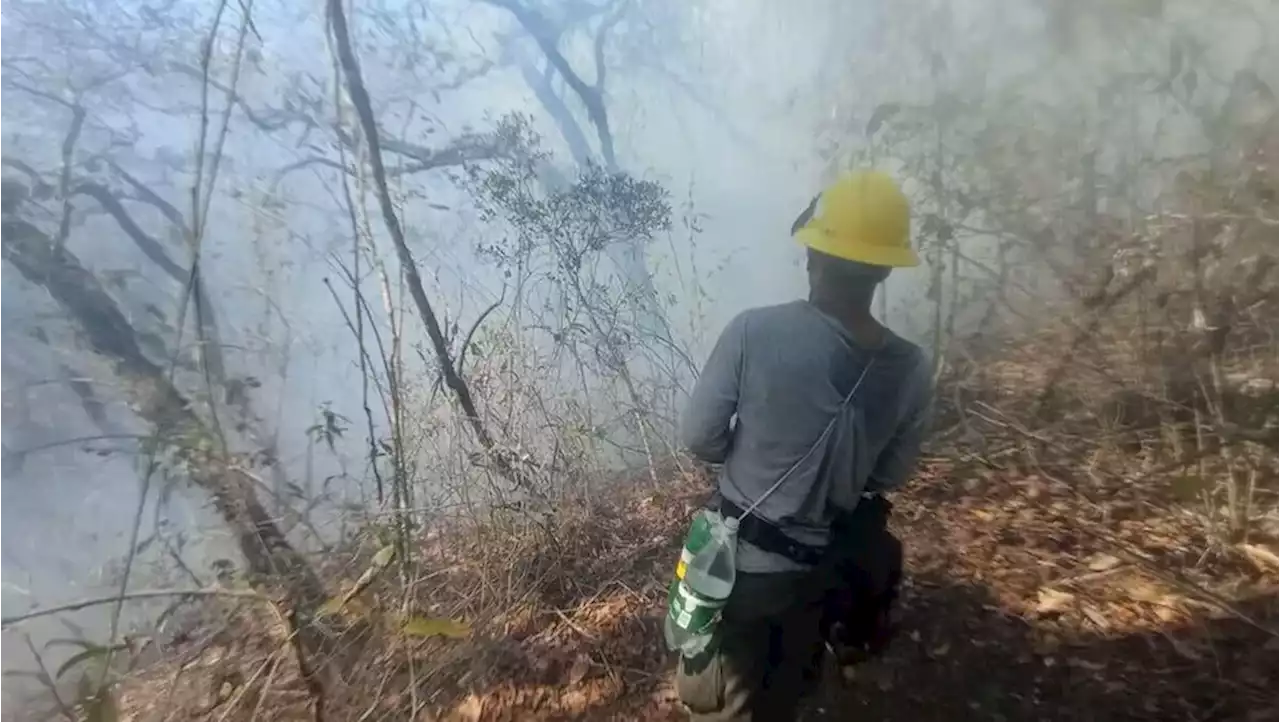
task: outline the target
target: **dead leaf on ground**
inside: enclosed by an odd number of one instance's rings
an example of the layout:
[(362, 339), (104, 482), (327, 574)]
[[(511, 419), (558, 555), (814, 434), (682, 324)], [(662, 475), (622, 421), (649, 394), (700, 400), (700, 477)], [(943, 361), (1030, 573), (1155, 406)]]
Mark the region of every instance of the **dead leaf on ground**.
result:
[(1179, 608), (1169, 605), (1161, 605), (1156, 608), (1156, 615), (1163, 623), (1173, 623), (1177, 621), (1183, 616)]
[(1088, 660), (1077, 658), (1069, 658), (1067, 661), (1070, 666), (1093, 672), (1103, 671), (1106, 667), (1104, 664), (1092, 662)]
[(1081, 610), (1085, 617), (1097, 627), (1102, 630), (1108, 629), (1111, 625), (1099, 609), (1091, 605), (1084, 605)]
[(1099, 553), (1094, 555), (1089, 559), (1088, 564), (1089, 570), (1096, 572), (1106, 571), (1115, 568), (1121, 563), (1120, 559), (1112, 555), (1104, 553)]
[(1267, 548), (1257, 544), (1236, 544), (1234, 548), (1244, 551), (1244, 556), (1249, 558), (1252, 562), (1261, 567), (1269, 567), (1280, 568), (1280, 555)]
[(1168, 640), (1173, 648), (1179, 655), (1188, 660), (1193, 662), (1200, 661), (1202, 657), (1191, 645), (1171, 635), (1165, 634), (1166, 639)]
[(1165, 598), (1166, 593), (1161, 587), (1147, 579), (1140, 577), (1136, 577), (1129, 580), (1125, 586), (1125, 590), (1134, 601), (1150, 603), (1159, 603)]
[(571, 685), (577, 684), (585, 677), (589, 670), (591, 665), (591, 659), (586, 653), (579, 653), (569, 671), (567, 683)]
[(473, 693), (456, 706), (449, 718), (458, 722), (479, 722), (482, 716), (484, 709), (484, 699), (478, 695)]
[(1060, 613), (1069, 607), (1075, 598), (1072, 594), (1049, 588), (1041, 588), (1038, 593), (1038, 599), (1035, 611), (1040, 614)]
[(1042, 656), (1054, 653), (1061, 647), (1061, 640), (1055, 635), (1047, 631), (1043, 631), (1034, 635), (1032, 639), (1032, 648), (1035, 653)]

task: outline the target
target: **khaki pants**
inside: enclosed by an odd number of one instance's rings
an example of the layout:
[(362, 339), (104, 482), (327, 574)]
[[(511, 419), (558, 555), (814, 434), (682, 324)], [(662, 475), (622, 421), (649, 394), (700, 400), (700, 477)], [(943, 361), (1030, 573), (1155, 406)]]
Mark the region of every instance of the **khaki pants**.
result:
[(795, 719), (800, 701), (817, 680), (822, 651), (819, 628), (822, 610), (820, 585), (815, 582), (815, 572), (792, 572), (757, 574), (739, 572), (714, 640), (707, 653), (692, 659), (680, 658), (676, 681), (677, 692), (695, 722), (788, 722)]

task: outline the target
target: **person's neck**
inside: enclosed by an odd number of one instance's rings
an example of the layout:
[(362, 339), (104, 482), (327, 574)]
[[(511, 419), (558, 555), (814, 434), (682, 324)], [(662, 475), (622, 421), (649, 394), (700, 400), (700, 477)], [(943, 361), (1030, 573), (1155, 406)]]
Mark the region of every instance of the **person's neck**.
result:
[(884, 345), (888, 337), (888, 330), (874, 318), (870, 309), (871, 303), (870, 299), (860, 302), (841, 301), (825, 298), (820, 295), (811, 294), (809, 301), (822, 312), (837, 320), (859, 346), (868, 349), (877, 349)]

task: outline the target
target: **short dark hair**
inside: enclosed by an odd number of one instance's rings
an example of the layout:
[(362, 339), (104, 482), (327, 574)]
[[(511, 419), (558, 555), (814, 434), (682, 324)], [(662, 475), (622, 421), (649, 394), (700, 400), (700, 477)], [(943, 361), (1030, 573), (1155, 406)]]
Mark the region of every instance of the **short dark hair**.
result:
[(830, 284), (835, 288), (873, 288), (888, 278), (891, 267), (874, 265), (841, 258), (809, 248), (808, 252), (810, 263), (820, 264), (823, 284)]

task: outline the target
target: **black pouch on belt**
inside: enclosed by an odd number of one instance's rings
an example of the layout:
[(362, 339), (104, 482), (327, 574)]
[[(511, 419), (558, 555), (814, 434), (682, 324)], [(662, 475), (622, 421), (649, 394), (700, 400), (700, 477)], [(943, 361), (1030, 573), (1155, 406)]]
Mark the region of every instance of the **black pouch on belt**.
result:
[(892, 611), (897, 599), (903, 570), (903, 543), (887, 528), (892, 504), (881, 496), (863, 499), (854, 511), (841, 515), (833, 525), (831, 554), (829, 558), (834, 584), (825, 597), (821, 629), (825, 638), (838, 644), (847, 663), (879, 653), (888, 643), (894, 630)]
[(827, 551), (826, 547), (809, 545), (794, 540), (773, 524), (753, 513), (744, 515), (743, 509), (716, 492), (707, 503), (707, 508), (727, 516), (739, 518), (739, 526), (738, 537), (768, 552), (774, 553), (806, 566), (817, 566), (823, 559)]

